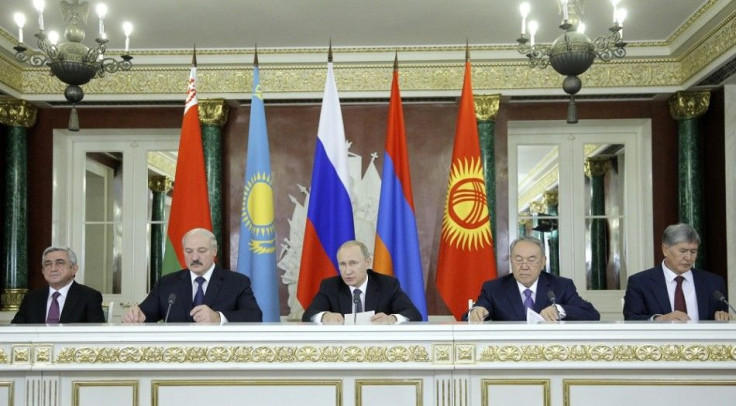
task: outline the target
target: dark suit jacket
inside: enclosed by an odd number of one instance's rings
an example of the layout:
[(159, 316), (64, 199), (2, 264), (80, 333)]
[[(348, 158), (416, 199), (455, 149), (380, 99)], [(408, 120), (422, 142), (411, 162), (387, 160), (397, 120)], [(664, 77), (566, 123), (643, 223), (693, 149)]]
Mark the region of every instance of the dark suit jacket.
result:
[[(214, 311), (222, 312), (229, 322), (262, 322), (262, 313), (252, 292), (250, 279), (245, 275), (215, 266), (205, 293), (204, 304), (208, 305)], [(163, 276), (154, 287), (146, 298), (139, 306), (146, 317), (146, 322), (156, 322), (165, 318), (168, 307), (168, 300), (171, 293), (176, 295), (169, 314), (168, 322), (194, 322), (189, 314), (192, 308), (193, 290), (189, 269), (184, 269), (177, 272)]]
[[(421, 321), (422, 317), (410, 298), (401, 290), (399, 281), (395, 278), (368, 270), (368, 278), (367, 291), (365, 295), (365, 311), (375, 311), (376, 313), (397, 314), (407, 317), (409, 321)], [(346, 314), (352, 313), (352, 297), (350, 288), (344, 282), (340, 276), (323, 279), (318, 292), (302, 317), (302, 321), (310, 321), (312, 316), (324, 311)]]
[[(102, 306), (102, 296), (100, 292), (94, 289), (73, 281), (68, 292), (60, 317), (60, 323), (105, 323), (105, 318)], [(50, 289), (47, 285), (47, 287), (28, 292), (24, 297), (19, 309), (11, 323), (18, 324), (46, 323), (46, 308)]]
[[(600, 320), (600, 314), (592, 305), (579, 296), (572, 280), (543, 272), (539, 276), (535, 298), (534, 311), (539, 312), (552, 304), (547, 295), (548, 290), (554, 291), (557, 304), (563, 308), (566, 314), (564, 320), (574, 321), (579, 320)], [(486, 308), (490, 313), (485, 320), (506, 321), (526, 321), (526, 309), (523, 304), (516, 281), (512, 273), (484, 283), (480, 294), (475, 305)], [(463, 316), (463, 320), (467, 320), (467, 313)]]
[[(672, 311), (663, 271), (662, 264), (655, 267), (629, 276), (625, 297), (623, 312), (625, 320), (647, 320), (656, 314), (666, 314)], [(727, 305), (715, 299), (712, 293), (717, 290), (726, 295), (724, 280), (720, 276), (701, 270), (692, 270), (698, 306), (699, 318), (703, 320), (713, 320), (716, 310), (727, 311)]]

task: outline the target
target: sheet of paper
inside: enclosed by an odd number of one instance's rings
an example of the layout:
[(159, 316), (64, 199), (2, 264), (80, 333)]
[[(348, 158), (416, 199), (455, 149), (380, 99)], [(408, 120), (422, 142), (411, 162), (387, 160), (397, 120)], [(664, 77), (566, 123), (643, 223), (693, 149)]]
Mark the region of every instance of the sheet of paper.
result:
[(540, 314), (536, 312), (531, 309), (527, 308), (526, 318), (527, 320), (527, 324), (536, 324), (541, 322), (545, 322), (545, 320)]
[(375, 311), (368, 311), (354, 314), (344, 314), (344, 325), (361, 324), (370, 324), (372, 316), (375, 314)]

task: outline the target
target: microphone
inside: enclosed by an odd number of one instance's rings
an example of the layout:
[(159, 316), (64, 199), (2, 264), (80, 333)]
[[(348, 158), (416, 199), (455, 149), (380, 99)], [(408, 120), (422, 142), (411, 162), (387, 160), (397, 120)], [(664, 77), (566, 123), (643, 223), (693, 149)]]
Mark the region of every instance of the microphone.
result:
[(559, 322), (560, 318), (559, 312), (557, 308), (556, 297), (553, 291), (551, 289), (547, 291), (547, 296), (550, 301), (554, 307), (557, 314), (557, 318)]
[(713, 292), (713, 296), (715, 299), (724, 303), (730, 308), (730, 310), (736, 313), (736, 309), (727, 301), (725, 297), (720, 291), (717, 290)]
[(360, 299), (359, 295), (354, 295), (353, 302), (355, 306), (354, 317), (354, 324), (356, 324), (357, 320), (357, 312), (358, 306), (360, 303)]
[(168, 305), (166, 313), (164, 320), (164, 324), (168, 322), (168, 318), (171, 310), (171, 308), (176, 299), (176, 295), (175, 293), (171, 293), (168, 297)]

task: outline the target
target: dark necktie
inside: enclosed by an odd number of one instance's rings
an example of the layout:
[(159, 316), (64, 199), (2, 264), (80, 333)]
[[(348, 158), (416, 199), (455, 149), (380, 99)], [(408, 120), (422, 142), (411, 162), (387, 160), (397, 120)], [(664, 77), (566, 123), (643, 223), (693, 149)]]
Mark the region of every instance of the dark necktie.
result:
[(58, 324), (60, 319), (60, 309), (58, 301), (58, 298), (61, 294), (57, 291), (52, 294), (52, 300), (49, 309), (46, 321), (47, 324)]
[(193, 307), (195, 307), (203, 304), (204, 300), (204, 296), (203, 285), (206, 279), (200, 276), (196, 278), (195, 279), (195, 283), (196, 281), (198, 285), (196, 293), (193, 300)]
[(359, 313), (363, 312), (363, 308), (360, 295), (361, 295), (361, 290), (356, 288), (353, 292), (353, 301), (355, 305), (355, 313)]
[(683, 291), (682, 286), (683, 281), (685, 277), (679, 275), (674, 279), (677, 283), (674, 296), (674, 310), (683, 312), (687, 314), (687, 308)]
[(524, 292), (525, 297), (524, 302), (524, 303), (525, 308), (532, 309), (533, 311), (534, 305), (534, 301), (531, 296), (533, 292), (529, 289), (525, 289)]

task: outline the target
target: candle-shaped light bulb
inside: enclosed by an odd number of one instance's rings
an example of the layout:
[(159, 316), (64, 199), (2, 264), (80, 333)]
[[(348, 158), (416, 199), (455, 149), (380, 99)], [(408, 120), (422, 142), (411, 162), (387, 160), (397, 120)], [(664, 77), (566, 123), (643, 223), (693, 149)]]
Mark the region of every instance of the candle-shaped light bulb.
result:
[(99, 37), (101, 38), (105, 38), (104, 19), (108, 10), (107, 6), (103, 3), (99, 3), (96, 7), (96, 12), (98, 16), (99, 20)]
[(59, 38), (59, 34), (55, 31), (51, 30), (53, 31), (49, 31), (48, 36), (48, 40), (51, 44), (56, 45), (58, 42)]
[(528, 27), (530, 35), (530, 45), (534, 47), (535, 39), (535, 35), (538, 29), (538, 23), (534, 20), (529, 22)]
[(623, 41), (623, 23), (627, 16), (627, 10), (625, 9), (619, 9), (618, 13), (617, 14), (619, 27), (620, 27), (619, 33), (620, 37), (619, 41)]
[(617, 6), (620, 0), (611, 0), (611, 1), (613, 8), (613, 20), (614, 26), (617, 22)]
[(568, 8), (568, 0), (561, 0), (561, 4), (563, 13), (563, 20), (566, 21), (569, 19)]
[(44, 30), (44, 26), (43, 13), (45, 7), (45, 3), (44, 0), (33, 0), (33, 5), (35, 9), (36, 9), (38, 14), (38, 18), (39, 30), (42, 31)]
[(24, 14), (20, 13), (21, 12), (16, 12), (14, 15), (14, 20), (16, 24), (18, 27), (18, 42), (21, 43), (23, 42), (23, 30), (26, 20)]
[(584, 34), (585, 32), (586, 27), (584, 23), (583, 22), (579, 22), (577, 30), (578, 33)]
[(530, 6), (528, 2), (522, 2), (519, 9), (522, 17), (521, 29), (521, 33), (523, 36), (526, 32), (526, 20), (529, 14), (530, 10)]
[(129, 50), (129, 42), (130, 36), (133, 30), (133, 26), (131, 22), (125, 21), (123, 24), (123, 29), (125, 37), (125, 52), (127, 53)]

